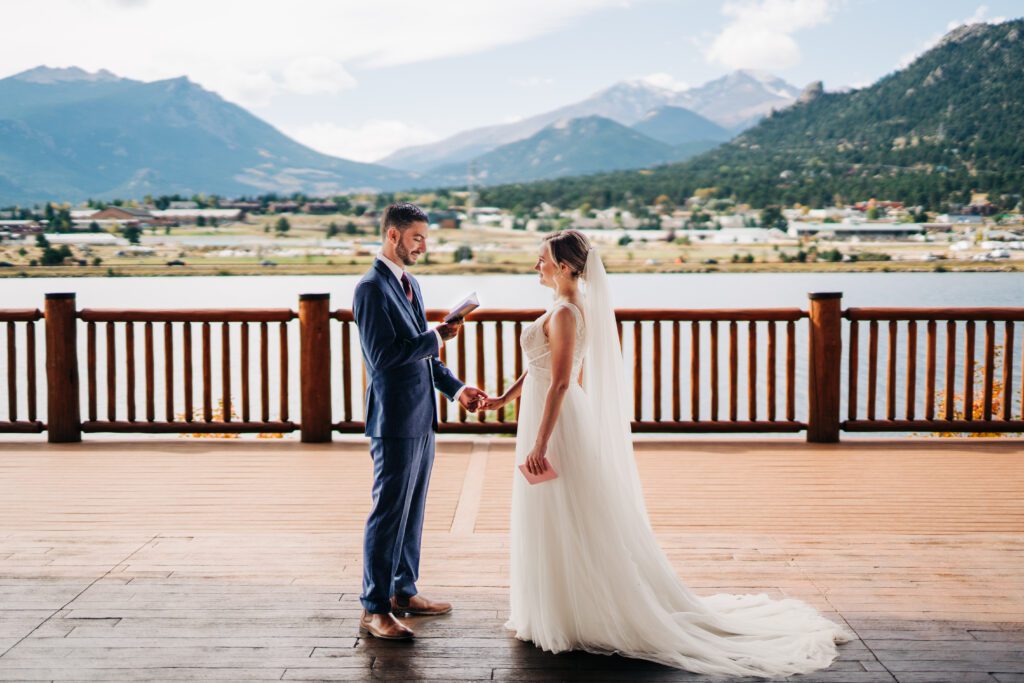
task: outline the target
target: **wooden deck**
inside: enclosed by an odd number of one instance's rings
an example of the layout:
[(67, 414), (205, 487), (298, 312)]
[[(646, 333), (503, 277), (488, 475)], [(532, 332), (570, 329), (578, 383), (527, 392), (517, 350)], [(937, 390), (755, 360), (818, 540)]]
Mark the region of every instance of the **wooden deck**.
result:
[[(453, 615), (414, 621), (416, 643), (386, 643), (357, 637), (362, 523), (368, 508), (370, 461), (363, 441), (311, 446), (289, 441), (151, 440), (92, 442), (62, 447), (18, 441), (0, 444), (0, 680), (477, 680), (698, 681), (701, 677), (639, 661), (582, 654), (550, 655), (512, 638), (502, 627), (507, 607), (507, 534), (512, 451), (508, 438), (441, 441), (428, 506), (421, 591), (455, 603)], [(797, 439), (642, 442), (638, 455), (655, 530), (682, 578), (698, 592), (762, 592), (803, 598), (853, 628), (860, 640), (841, 646), (841, 658), (827, 671), (799, 678), (808, 681), (1024, 681), (1024, 442), (1017, 440), (900, 440), (811, 446)]]

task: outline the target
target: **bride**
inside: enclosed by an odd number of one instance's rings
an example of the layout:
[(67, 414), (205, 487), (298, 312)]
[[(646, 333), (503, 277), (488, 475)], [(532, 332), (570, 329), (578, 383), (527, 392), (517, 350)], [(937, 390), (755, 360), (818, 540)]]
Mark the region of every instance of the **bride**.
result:
[(784, 676), (827, 668), (837, 655), (836, 643), (846, 642), (854, 636), (797, 599), (772, 600), (766, 594), (697, 596), (680, 580), (658, 544), (648, 518), (633, 453), (628, 410), (624, 400), (628, 395), (606, 272), (598, 254), (582, 233), (566, 229), (543, 240), (536, 267), (542, 285), (555, 289), (554, 305), (521, 333), (521, 344), (529, 366), (503, 396), (482, 400), (481, 409), (494, 410), (521, 396), (515, 460), (535, 475), (554, 468), (556, 479), (531, 485), (518, 471), (514, 477), (511, 520), (511, 613), (506, 625), (518, 637), (551, 652), (578, 650), (646, 659), (697, 673), (764, 676)]

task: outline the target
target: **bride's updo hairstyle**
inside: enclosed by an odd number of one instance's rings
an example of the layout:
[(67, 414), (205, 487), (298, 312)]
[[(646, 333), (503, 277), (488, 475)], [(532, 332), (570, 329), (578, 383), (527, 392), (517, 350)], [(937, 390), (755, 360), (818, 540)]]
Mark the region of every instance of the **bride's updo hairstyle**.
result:
[(591, 245), (587, 237), (577, 230), (567, 229), (547, 235), (543, 241), (549, 245), (554, 261), (559, 264), (564, 264), (568, 266), (574, 279), (579, 277), (583, 272), (587, 262), (588, 255)]

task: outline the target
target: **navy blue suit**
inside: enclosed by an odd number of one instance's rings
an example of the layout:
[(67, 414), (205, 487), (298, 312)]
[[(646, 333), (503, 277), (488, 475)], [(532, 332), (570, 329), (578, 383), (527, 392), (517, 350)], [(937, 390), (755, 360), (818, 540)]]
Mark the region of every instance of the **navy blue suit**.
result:
[(371, 613), (389, 612), (391, 595), (410, 597), (416, 594), (424, 509), (434, 453), (434, 432), (437, 426), (435, 389), (451, 400), (463, 385), (439, 359), (438, 337), (428, 328), (418, 283), (409, 276), (414, 301), (409, 302), (399, 281), (379, 258), (356, 286), (353, 306), (367, 377), (365, 404), (365, 434), (371, 438), (370, 449), (374, 464), (373, 501), (364, 536), (363, 606)]

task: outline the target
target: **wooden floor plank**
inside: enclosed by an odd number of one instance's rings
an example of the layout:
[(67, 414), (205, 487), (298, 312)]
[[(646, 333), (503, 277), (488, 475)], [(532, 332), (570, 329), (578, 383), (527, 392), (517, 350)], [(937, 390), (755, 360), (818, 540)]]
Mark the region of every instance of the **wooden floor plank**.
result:
[[(454, 601), (457, 610), (446, 617), (409, 619), (419, 635), (414, 645), (361, 639), (358, 634), (362, 526), (369, 505), (370, 463), (365, 443), (357, 439), (329, 445), (181, 439), (140, 443), (98, 442), (60, 446), (24, 442), (0, 444), (0, 680), (557, 680), (702, 681), (706, 678), (641, 661), (576, 653), (550, 654), (514, 639), (503, 627), (508, 605), (508, 522), (513, 458), (511, 440), (440, 440), (428, 503), (420, 586), (423, 593)], [(859, 640), (842, 646), (834, 666), (807, 681), (1023, 681), (1024, 669), (1024, 454), (1020, 441), (920, 440), (811, 446), (796, 440), (638, 442), (637, 456), (655, 532), (681, 579), (700, 594), (751, 592), (803, 599), (855, 631)]]

